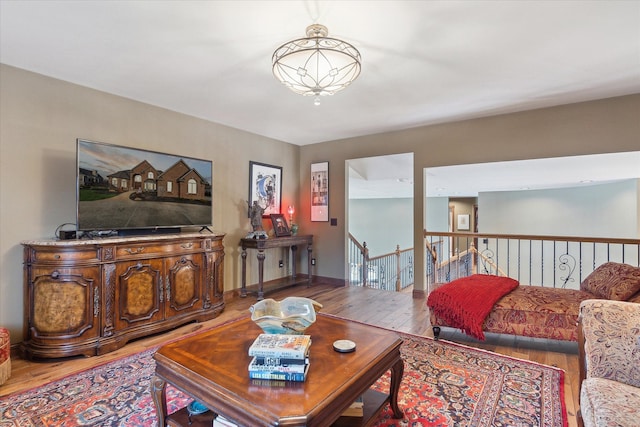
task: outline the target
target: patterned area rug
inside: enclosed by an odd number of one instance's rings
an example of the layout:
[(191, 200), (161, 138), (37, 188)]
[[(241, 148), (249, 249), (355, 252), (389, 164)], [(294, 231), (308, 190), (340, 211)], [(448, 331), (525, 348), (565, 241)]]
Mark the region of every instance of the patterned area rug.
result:
[[(398, 399), (406, 417), (402, 420), (393, 419), (389, 408), (384, 408), (374, 426), (545, 426), (567, 426), (566, 410), (564, 406), (564, 372), (556, 368), (502, 356), (460, 345), (400, 333), (404, 341), (402, 351), (405, 369)], [(157, 425), (156, 413), (148, 387), (156, 365), (152, 357), (154, 348), (48, 384), (36, 389), (3, 397), (0, 401), (0, 426), (115, 426), (148, 427)], [(168, 386), (168, 409), (170, 413), (188, 404), (192, 400), (179, 391)], [(390, 374), (386, 374), (372, 388), (388, 391)]]
[[(404, 410), (405, 420), (394, 420), (390, 409), (386, 408), (374, 425), (378, 427), (433, 426), (461, 426), (478, 427), (491, 426), (534, 427), (568, 426), (564, 392), (564, 371), (557, 368), (503, 356), (491, 352), (452, 343), (404, 334), (400, 334), (404, 341), (401, 348), (405, 369), (399, 395), (399, 406)], [(390, 377), (387, 373), (372, 388), (388, 391)]]

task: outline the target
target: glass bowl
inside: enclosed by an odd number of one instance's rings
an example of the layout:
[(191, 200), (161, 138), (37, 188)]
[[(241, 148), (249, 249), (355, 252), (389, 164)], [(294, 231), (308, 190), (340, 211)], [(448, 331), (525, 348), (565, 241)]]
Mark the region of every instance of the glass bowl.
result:
[(252, 305), (249, 309), (252, 314), (251, 318), (266, 334), (279, 334), (298, 335), (303, 334), (306, 329), (316, 321), (316, 308), (322, 308), (321, 304), (311, 299), (302, 297), (288, 297), (280, 301), (272, 299), (264, 299)]

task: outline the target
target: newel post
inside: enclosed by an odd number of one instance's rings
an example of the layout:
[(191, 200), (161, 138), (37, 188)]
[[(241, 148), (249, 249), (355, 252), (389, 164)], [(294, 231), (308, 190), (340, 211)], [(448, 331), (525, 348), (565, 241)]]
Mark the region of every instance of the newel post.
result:
[(475, 245), (473, 239), (470, 244), (470, 249), (469, 251), (472, 256), (471, 255), (472, 261), (472, 272), (473, 274), (477, 274), (477, 265), (478, 261), (477, 256), (477, 252), (475, 249)]
[(362, 268), (363, 269), (362, 274), (362, 279), (363, 287), (367, 287), (368, 273), (368, 268), (367, 264), (368, 258), (368, 250), (366, 242), (363, 242), (363, 249), (362, 253), (363, 257)]
[(397, 245), (396, 252), (396, 267), (397, 272), (396, 277), (396, 291), (400, 291), (401, 287), (401, 283), (400, 276), (401, 272), (400, 247), (401, 246)]

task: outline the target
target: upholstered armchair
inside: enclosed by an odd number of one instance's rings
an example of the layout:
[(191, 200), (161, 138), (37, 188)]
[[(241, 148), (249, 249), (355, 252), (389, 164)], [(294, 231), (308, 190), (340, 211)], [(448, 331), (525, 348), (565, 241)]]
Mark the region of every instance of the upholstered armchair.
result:
[(0, 327), (0, 386), (10, 377), (11, 373), (10, 344), (10, 336), (9, 332), (6, 328)]
[(578, 416), (578, 424), (585, 426), (626, 426), (639, 425), (640, 421), (640, 304), (636, 303), (606, 300), (586, 300), (581, 303), (579, 317), (578, 340), (580, 355), (580, 410)]

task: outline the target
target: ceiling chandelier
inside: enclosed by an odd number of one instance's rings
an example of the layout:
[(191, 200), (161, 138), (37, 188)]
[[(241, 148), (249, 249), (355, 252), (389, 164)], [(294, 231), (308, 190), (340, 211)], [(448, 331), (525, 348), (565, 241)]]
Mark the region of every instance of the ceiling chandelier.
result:
[(352, 45), (342, 40), (327, 37), (328, 31), (325, 26), (318, 24), (312, 24), (306, 28), (307, 37), (293, 40), (284, 44), (275, 50), (272, 59), (274, 76), (292, 91), (305, 96), (314, 96), (314, 105), (320, 105), (320, 96), (332, 95), (337, 92), (344, 89), (359, 76), (361, 68), (361, 57), (359, 51)]

